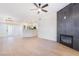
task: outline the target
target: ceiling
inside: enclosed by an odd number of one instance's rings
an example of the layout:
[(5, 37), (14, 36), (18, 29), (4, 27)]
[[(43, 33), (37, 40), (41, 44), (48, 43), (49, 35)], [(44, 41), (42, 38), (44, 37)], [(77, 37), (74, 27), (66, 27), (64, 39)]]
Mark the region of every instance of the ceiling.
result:
[[(0, 3), (0, 19), (1, 19), (9, 17), (17, 21), (24, 22), (28, 20), (37, 19), (38, 17), (37, 16), (37, 12), (35, 11), (30, 10), (32, 9), (36, 9), (36, 7), (31, 3)], [(49, 15), (52, 15), (52, 13), (55, 13), (70, 3), (49, 3), (49, 6), (44, 9), (48, 10)], [(47, 14), (43, 12), (42, 12), (42, 14)], [(43, 4), (42, 3), (42, 5), (43, 5)]]

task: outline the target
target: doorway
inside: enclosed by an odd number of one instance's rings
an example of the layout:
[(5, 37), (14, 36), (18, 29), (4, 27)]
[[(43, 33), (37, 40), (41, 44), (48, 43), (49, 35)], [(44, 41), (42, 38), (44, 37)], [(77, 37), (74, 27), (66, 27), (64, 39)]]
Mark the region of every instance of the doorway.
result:
[(11, 24), (6, 24), (6, 36), (9, 37), (14, 36), (13, 30), (14, 28), (15, 27)]

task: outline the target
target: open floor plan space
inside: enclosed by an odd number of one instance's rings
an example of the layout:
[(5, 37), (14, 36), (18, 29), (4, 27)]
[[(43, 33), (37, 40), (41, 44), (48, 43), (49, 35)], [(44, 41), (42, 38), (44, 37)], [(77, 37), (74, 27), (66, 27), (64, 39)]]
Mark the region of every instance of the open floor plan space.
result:
[(79, 3), (0, 3), (0, 56), (79, 56)]
[(4, 38), (0, 38), (0, 55), (5, 55), (6, 56), (10, 55), (11, 57), (11, 55), (16, 56), (71, 56), (75, 55), (78, 56), (79, 54), (79, 52), (72, 49), (63, 45), (53, 41), (43, 39), (35, 37), (29, 38), (16, 38), (10, 37), (6, 37)]

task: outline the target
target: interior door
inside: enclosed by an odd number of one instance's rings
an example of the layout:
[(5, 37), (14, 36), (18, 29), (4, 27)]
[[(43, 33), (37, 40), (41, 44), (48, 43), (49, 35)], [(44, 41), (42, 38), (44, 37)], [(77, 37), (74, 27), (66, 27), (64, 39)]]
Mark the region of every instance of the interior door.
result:
[(13, 25), (9, 24), (6, 24), (6, 30), (8, 38), (9, 36), (13, 36)]

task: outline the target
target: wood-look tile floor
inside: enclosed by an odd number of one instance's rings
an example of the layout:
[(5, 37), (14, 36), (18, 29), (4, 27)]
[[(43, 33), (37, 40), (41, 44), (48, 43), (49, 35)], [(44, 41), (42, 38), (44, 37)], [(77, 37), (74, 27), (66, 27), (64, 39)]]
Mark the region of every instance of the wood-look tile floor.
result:
[(7, 38), (0, 38), (0, 55), (5, 56), (12, 56), (10, 55), (15, 56), (71, 56), (69, 55), (73, 56), (74, 54), (74, 56), (79, 55), (79, 52), (70, 48), (56, 42), (44, 39), (36, 38), (38, 37), (28, 38), (19, 38), (7, 37), (9, 38), (5, 37)]

